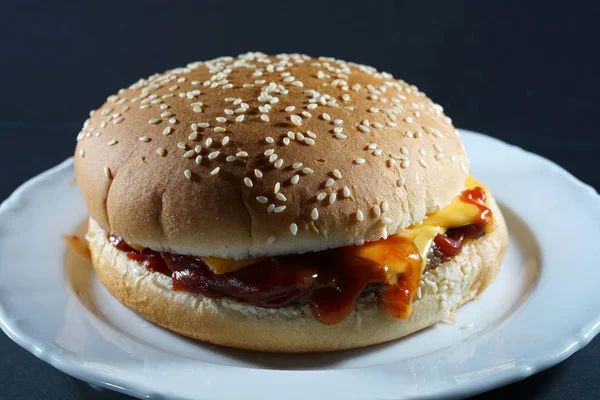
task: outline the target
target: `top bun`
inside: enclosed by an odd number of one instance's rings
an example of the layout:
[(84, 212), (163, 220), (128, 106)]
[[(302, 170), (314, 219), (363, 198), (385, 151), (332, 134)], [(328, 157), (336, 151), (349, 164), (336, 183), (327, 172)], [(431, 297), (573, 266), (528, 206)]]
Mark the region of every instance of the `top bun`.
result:
[(270, 56), (259, 53), (247, 54), (194, 63), (143, 79), (109, 97), (101, 108), (92, 112), (79, 135), (75, 159), (75, 174), (90, 213), (105, 231), (121, 236), (128, 242), (156, 250), (191, 255), (241, 259), (253, 256), (293, 254), (361, 243), (385, 237), (421, 220), (429, 213), (446, 206), (463, 188), (468, 174), (468, 162), (457, 132), (443, 110), (415, 87), (371, 67), (329, 58), (313, 58), (299, 54)]

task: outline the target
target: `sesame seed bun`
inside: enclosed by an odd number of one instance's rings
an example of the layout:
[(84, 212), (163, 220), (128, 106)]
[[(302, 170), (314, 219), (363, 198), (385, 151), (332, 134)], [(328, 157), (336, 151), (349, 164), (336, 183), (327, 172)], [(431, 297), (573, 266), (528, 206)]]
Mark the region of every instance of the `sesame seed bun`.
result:
[(340, 350), (370, 345), (397, 339), (430, 326), (438, 322), (451, 320), (454, 310), (461, 305), (477, 297), (493, 280), (497, 274), (508, 241), (505, 223), (494, 199), (490, 197), (488, 203), (495, 217), (495, 231), (466, 244), (458, 256), (423, 274), (410, 317), (404, 320), (390, 316), (373, 295), (362, 295), (351, 315), (339, 324), (329, 326), (321, 324), (314, 319), (308, 305), (294, 305), (273, 309), (261, 308), (226, 297), (214, 299), (191, 293), (172, 291), (171, 279), (163, 274), (149, 272), (142, 264), (127, 257), (125, 252), (117, 250), (107, 239), (107, 233), (91, 218), (87, 237), (90, 247), (94, 267), (103, 285), (123, 304), (150, 321), (186, 336), (226, 346), (254, 350), (284, 352), (307, 352)]
[(468, 163), (458, 133), (440, 108), (415, 87), (372, 68), (332, 59), (292, 55), (267, 56), (255, 53), (192, 64), (143, 79), (112, 96), (90, 116), (78, 138), (75, 160), (76, 177), (91, 216), (103, 230), (122, 237), (128, 242), (156, 250), (190, 255), (242, 259), (252, 256), (279, 255), (315, 251), (378, 239), (399, 231), (448, 204), (461, 191), (468, 174)]

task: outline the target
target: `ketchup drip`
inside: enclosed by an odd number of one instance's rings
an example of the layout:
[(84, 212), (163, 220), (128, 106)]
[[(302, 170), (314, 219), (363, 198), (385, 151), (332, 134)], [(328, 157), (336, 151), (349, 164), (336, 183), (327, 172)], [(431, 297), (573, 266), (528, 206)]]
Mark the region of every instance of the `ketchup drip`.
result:
[(473, 189), (463, 191), (460, 197), (462, 201), (476, 206), (479, 210), (475, 223), (456, 228), (448, 229), (444, 235), (437, 235), (434, 240), (434, 251), (440, 255), (442, 261), (448, 261), (460, 253), (462, 249), (465, 239), (476, 239), (483, 235), (487, 226), (492, 226), (493, 222), (493, 218), (491, 210), (485, 205), (486, 197), (485, 191), (480, 186)]
[[(412, 301), (418, 287), (421, 271), (421, 256), (414, 244), (402, 236), (392, 236), (385, 240), (367, 243), (361, 246), (352, 246), (312, 253), (269, 258), (243, 268), (223, 274), (216, 274), (199, 258), (163, 252), (159, 253), (148, 249), (136, 250), (119, 237), (110, 235), (109, 240), (117, 249), (127, 252), (127, 258), (141, 262), (148, 270), (172, 276), (173, 290), (191, 292), (214, 298), (228, 296), (264, 308), (279, 308), (306, 299), (316, 320), (329, 326), (341, 322), (352, 312), (360, 295), (369, 287), (376, 287), (375, 292), (390, 314), (400, 319), (410, 316)], [(476, 206), (481, 210), (474, 224), (447, 230), (446, 235), (437, 235), (434, 240), (434, 250), (445, 262), (460, 253), (465, 239), (480, 237), (492, 222), (492, 213), (485, 205), (485, 192), (480, 187), (462, 192), (460, 199)], [(387, 269), (389, 265), (406, 265), (402, 273), (395, 275)]]

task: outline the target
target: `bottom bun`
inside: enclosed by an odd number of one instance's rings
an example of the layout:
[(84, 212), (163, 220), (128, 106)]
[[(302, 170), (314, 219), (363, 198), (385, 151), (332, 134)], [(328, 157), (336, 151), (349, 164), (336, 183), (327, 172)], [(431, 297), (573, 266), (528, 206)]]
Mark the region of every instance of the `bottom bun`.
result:
[(413, 304), (411, 316), (403, 320), (390, 316), (374, 294), (362, 296), (351, 315), (339, 324), (331, 326), (323, 325), (315, 320), (308, 305), (295, 305), (272, 309), (261, 308), (229, 298), (211, 299), (198, 294), (172, 291), (171, 279), (163, 274), (150, 272), (139, 262), (129, 259), (126, 253), (115, 248), (108, 240), (106, 232), (91, 218), (87, 237), (89, 243), (94, 267), (101, 281), (113, 296), (126, 306), (150, 321), (186, 336), (220, 345), (252, 350), (295, 353), (339, 350), (367, 346), (400, 338), (430, 326), (438, 322), (451, 320), (455, 309), (478, 296), (497, 275), (508, 241), (507, 231), (504, 220), (494, 198), (489, 198), (489, 205), (495, 217), (496, 227), (495, 231), (465, 245), (459, 255), (434, 269), (425, 271)]

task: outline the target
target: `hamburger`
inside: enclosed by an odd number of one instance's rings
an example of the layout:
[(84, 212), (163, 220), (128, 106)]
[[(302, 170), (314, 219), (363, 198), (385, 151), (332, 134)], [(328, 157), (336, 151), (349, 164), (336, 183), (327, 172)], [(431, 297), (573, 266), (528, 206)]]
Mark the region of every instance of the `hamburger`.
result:
[(331, 58), (314, 58), (298, 54), (269, 56), (259, 52), (191, 64), (142, 79), (110, 96), (100, 108), (91, 112), (76, 140), (75, 174), (90, 215), (87, 237), (96, 274), (109, 292), (125, 306), (160, 326), (195, 339), (236, 348), (280, 352), (314, 352), (355, 348), (397, 339), (451, 318), (455, 309), (478, 296), (497, 276), (508, 239), (503, 215), (488, 189), (470, 175), (468, 159), (458, 133), (443, 110), (415, 87), (371, 67)]

